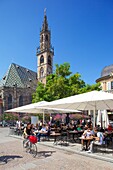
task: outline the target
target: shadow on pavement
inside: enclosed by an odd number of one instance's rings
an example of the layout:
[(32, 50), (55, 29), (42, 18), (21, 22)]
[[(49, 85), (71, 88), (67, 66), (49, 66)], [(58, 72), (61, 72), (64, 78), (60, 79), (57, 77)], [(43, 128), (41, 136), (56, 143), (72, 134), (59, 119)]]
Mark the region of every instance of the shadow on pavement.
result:
[(38, 156), (42, 157), (40, 156), (48, 157), (52, 155), (52, 153), (55, 153), (57, 151), (40, 151), (36, 154), (38, 154)]
[(24, 158), (22, 156), (14, 155), (3, 155), (5, 156), (0, 156), (0, 164), (6, 164), (10, 161), (16, 158)]

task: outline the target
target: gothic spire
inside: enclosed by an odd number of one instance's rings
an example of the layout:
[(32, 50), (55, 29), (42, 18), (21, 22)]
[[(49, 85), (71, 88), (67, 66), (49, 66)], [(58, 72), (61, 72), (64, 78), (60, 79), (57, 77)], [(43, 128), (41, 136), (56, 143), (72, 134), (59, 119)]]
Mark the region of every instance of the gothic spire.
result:
[(46, 13), (46, 7), (44, 10), (44, 19), (42, 27), (42, 31), (48, 31), (48, 25)]

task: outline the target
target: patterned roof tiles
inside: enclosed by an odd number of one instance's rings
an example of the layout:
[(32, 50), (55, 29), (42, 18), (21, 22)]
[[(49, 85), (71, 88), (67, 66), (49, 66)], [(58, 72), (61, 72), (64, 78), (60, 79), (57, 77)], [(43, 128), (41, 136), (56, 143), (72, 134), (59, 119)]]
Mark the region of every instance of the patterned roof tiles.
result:
[(22, 88), (31, 87), (31, 85), (33, 89), (33, 87), (35, 88), (37, 84), (37, 73), (33, 71), (31, 71), (31, 70), (18, 65), (14, 63), (12, 63), (9, 67), (6, 74), (5, 75), (0, 82), (0, 87), (4, 86), (7, 87), (14, 87), (16, 85), (18, 87)]

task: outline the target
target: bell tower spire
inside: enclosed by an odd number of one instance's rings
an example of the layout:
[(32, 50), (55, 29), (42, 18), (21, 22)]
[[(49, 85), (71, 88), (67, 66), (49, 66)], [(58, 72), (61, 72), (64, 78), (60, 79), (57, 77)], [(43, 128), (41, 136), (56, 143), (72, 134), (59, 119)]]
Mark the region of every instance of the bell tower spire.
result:
[(52, 48), (51, 41), (51, 31), (49, 30), (47, 18), (46, 11), (46, 9), (44, 9), (44, 18), (42, 26), (40, 33), (40, 45), (37, 49), (37, 58), (38, 56), (37, 65), (37, 69), (38, 81), (43, 82), (41, 83), (46, 84), (46, 81), (47, 75), (51, 74), (53, 71), (53, 61), (54, 49)]
[(44, 17), (46, 14), (46, 7), (44, 10)]
[(44, 10), (44, 19), (42, 27), (42, 31), (48, 31), (48, 25), (46, 13), (46, 7)]

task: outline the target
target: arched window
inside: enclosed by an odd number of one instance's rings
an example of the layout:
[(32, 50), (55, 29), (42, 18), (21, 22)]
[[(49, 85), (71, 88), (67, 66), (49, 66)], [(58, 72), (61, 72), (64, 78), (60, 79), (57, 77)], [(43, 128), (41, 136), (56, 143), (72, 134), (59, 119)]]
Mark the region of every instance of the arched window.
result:
[(13, 95), (9, 94), (8, 99), (8, 109), (12, 109), (12, 96)]
[(43, 34), (41, 37), (41, 42), (43, 42)]
[(40, 64), (44, 63), (44, 59), (43, 54), (40, 58)]
[(48, 59), (48, 64), (51, 65), (51, 56), (49, 54)]
[(46, 35), (45, 40), (48, 41), (48, 35)]
[(23, 106), (23, 97), (22, 94), (19, 98), (19, 106)]
[(40, 77), (44, 77), (44, 71), (43, 67), (41, 67), (40, 72)]

